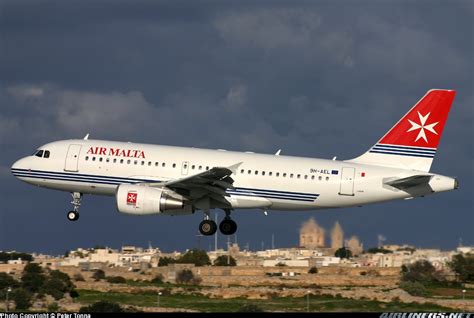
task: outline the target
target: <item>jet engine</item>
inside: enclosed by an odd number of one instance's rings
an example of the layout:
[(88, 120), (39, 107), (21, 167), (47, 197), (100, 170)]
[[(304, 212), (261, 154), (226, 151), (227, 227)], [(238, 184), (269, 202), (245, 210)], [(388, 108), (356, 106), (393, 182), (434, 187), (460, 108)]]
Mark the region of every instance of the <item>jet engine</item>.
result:
[(117, 188), (116, 197), (117, 210), (122, 213), (136, 215), (166, 214), (169, 215), (180, 215), (191, 214), (194, 212), (192, 206), (186, 203), (186, 199), (176, 192), (169, 190), (139, 185), (122, 184)]

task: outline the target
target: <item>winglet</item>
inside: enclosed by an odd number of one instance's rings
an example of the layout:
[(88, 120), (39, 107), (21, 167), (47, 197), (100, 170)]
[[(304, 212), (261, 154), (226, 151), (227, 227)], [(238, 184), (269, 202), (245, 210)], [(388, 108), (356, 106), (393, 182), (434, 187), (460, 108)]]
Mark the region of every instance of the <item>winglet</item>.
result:
[(279, 156), (281, 152), (281, 149), (280, 149), (274, 154), (277, 156)]
[(87, 133), (85, 137), (84, 136), (83, 140), (88, 140), (89, 136), (89, 133)]

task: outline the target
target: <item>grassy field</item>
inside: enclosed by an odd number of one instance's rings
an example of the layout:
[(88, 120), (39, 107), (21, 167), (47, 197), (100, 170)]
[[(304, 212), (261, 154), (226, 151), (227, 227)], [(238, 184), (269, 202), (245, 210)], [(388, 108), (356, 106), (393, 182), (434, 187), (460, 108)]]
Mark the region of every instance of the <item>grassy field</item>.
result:
[[(207, 312), (235, 312), (245, 305), (257, 305), (265, 311), (296, 312), (303, 312), (307, 310), (307, 297), (296, 298), (284, 297), (277, 297), (266, 300), (250, 300), (241, 298), (225, 299), (213, 299), (200, 295), (162, 295), (160, 298), (160, 307), (189, 309)], [(380, 311), (395, 311), (399, 312), (408, 311), (453, 311), (451, 309), (431, 304), (404, 303), (396, 302), (386, 303), (369, 300), (357, 300), (321, 295), (310, 295), (309, 300), (309, 311), (357, 311), (361, 312)], [(79, 295), (78, 302), (87, 305), (102, 300), (118, 303), (122, 305), (127, 305), (153, 307), (157, 306), (157, 294), (148, 292), (136, 294), (112, 292), (105, 293), (89, 290), (79, 290)]]
[(436, 298), (451, 299), (462, 299), (463, 295), (462, 290), (467, 290), (464, 294), (464, 298), (467, 299), (474, 299), (474, 289), (468, 289), (458, 286), (460, 287), (454, 287), (434, 286), (428, 286), (427, 289), (428, 297)]

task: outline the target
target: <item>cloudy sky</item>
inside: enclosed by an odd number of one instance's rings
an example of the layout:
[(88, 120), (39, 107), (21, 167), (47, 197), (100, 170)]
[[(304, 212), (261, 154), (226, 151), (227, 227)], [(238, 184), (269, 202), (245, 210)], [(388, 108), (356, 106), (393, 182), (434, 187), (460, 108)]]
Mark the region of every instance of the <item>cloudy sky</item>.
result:
[(272, 233), (277, 246), (296, 246), (300, 224), (311, 216), (328, 229), (338, 219), (347, 234), (360, 236), (366, 248), (376, 245), (378, 234), (384, 235), (389, 243), (448, 249), (457, 246), (461, 237), (465, 245), (474, 245), (473, 169), (474, 101), (473, 49), (474, 27), (474, 2), (470, 1), (199, 1), (17, 1), (1, 0), (0, 5), (0, 212), (0, 249), (59, 253), (81, 246), (133, 244), (147, 246), (149, 241), (167, 251), (198, 246), (208, 249), (214, 239), (196, 237), (200, 214), (186, 217), (132, 217), (116, 213), (113, 198), (88, 196), (83, 200), (80, 222), (67, 222), (66, 212), (70, 207), (70, 194), (32, 187), (16, 180), (10, 173), (10, 166), (18, 158), (30, 154), (38, 146), (57, 139), (81, 138), (88, 132), (93, 138), (271, 153), (281, 148), (285, 154), (313, 157), (349, 159), (365, 151), (383, 134), (430, 88), (457, 89), (457, 95), (431, 171), (460, 178), (460, 190), (421, 199), (355, 208), (315, 212), (271, 212), (267, 217), (257, 211), (240, 211), (233, 214), (239, 225), (237, 241), (254, 249), (270, 245)]

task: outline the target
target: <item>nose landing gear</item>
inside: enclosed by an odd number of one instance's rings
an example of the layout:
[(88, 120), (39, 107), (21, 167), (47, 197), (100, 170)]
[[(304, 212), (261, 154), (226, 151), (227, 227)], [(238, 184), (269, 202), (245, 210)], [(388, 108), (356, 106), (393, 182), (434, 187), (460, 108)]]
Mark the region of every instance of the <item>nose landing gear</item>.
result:
[(77, 221), (79, 218), (79, 208), (81, 204), (82, 193), (76, 192), (72, 192), (74, 193), (71, 193), (73, 199), (71, 202), (71, 203), (73, 206), (73, 210), (72, 210), (67, 213), (67, 217), (69, 221)]

